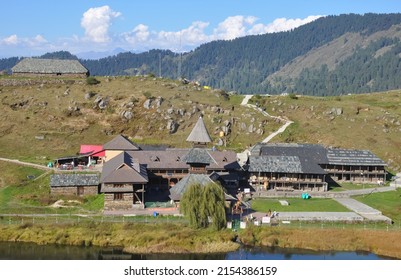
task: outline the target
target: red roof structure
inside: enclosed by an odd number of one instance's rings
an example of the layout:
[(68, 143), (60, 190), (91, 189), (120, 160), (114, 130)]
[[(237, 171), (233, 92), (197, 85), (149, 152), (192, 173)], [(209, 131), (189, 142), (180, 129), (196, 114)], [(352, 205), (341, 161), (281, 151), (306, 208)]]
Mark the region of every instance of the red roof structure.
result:
[(97, 157), (104, 157), (105, 155), (105, 150), (104, 150), (102, 145), (81, 145), (80, 148), (80, 152), (81, 156), (83, 154), (90, 156)]

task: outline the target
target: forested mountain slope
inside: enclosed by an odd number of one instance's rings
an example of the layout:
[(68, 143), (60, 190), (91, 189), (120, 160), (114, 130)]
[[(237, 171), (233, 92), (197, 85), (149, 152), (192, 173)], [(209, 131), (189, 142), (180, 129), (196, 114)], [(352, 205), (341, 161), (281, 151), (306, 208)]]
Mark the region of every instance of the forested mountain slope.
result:
[[(253, 36), (248, 36), (227, 41), (216, 41), (205, 44), (188, 53), (180, 55), (166, 50), (153, 50), (138, 54), (127, 52), (97, 60), (80, 60), (94, 75), (106, 76), (123, 75), (133, 75), (151, 73), (170, 78), (185, 77), (213, 87), (241, 93), (264, 93), (279, 94), (283, 92), (292, 92), (300, 94), (321, 96), (368, 92), (401, 88), (401, 14), (347, 14), (349, 15), (325, 16), (291, 31)], [(17, 62), (19, 58), (0, 59), (0, 69), (9, 69)]]

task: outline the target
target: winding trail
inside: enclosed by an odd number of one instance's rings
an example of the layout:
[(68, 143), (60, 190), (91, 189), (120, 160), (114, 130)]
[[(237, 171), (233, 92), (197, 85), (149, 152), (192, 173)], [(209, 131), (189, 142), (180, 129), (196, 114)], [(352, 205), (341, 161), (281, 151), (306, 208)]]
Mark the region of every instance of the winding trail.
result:
[(241, 105), (246, 107), (251, 108), (259, 112), (263, 115), (280, 121), (280, 122), (284, 122), (285, 124), (281, 126), (278, 130), (272, 133), (267, 137), (263, 140), (260, 142), (264, 143), (267, 143), (273, 138), (279, 134), (283, 133), (287, 128), (287, 127), (293, 123), (294, 122), (281, 117), (275, 116), (273, 116), (268, 113), (260, 108), (252, 104), (248, 104), (249, 100), (254, 96), (252, 95), (245, 95), (244, 99), (242, 100)]

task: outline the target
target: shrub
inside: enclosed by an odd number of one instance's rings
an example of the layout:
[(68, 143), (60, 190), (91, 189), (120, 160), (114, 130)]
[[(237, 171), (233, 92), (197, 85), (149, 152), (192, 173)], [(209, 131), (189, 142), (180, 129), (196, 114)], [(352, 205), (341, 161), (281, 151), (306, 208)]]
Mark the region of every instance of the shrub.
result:
[(299, 98), (295, 95), (297, 94), (292, 93), (288, 95), (290, 99), (295, 99), (295, 100)]
[(148, 99), (152, 99), (153, 98), (151, 93), (148, 91), (147, 91), (142, 94)]
[(95, 85), (100, 83), (100, 81), (95, 78), (96, 77), (90, 76), (88, 77), (87, 77), (86, 81), (88, 85)]

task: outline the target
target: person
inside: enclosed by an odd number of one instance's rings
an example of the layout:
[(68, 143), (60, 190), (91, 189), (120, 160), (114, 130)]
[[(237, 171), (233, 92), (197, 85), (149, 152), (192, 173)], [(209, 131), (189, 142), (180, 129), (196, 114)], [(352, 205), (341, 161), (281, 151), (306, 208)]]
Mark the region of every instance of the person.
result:
[(269, 217), (271, 217), (271, 210), (269, 208), (267, 215)]
[(274, 209), (272, 217), (276, 217), (277, 215), (277, 213)]

